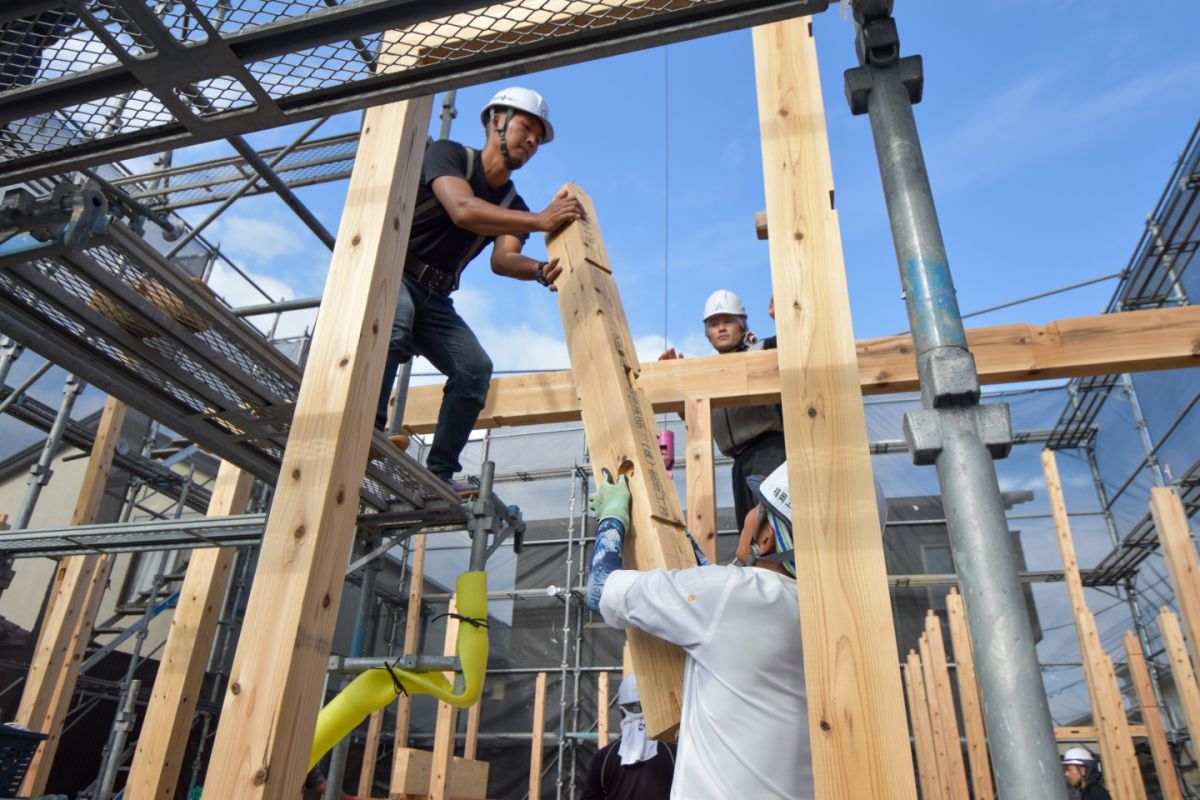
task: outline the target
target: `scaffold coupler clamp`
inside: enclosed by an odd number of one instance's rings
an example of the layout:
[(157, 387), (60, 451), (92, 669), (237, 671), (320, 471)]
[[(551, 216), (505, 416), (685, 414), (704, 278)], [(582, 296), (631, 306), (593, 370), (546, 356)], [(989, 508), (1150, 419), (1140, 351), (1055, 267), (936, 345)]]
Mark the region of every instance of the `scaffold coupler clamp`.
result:
[(1004, 459), (1012, 450), (1012, 430), (1010, 410), (1007, 403), (979, 404), (981, 392), (973, 356), (968, 350), (958, 347), (940, 347), (918, 358), (919, 380), (926, 407), (921, 410), (908, 412), (903, 417), (903, 432), (915, 466), (934, 465), (943, 445), (948, 417), (966, 417), (993, 459)]
[(853, 116), (866, 113), (872, 84), (872, 69), (899, 69), (901, 80), (913, 105), (921, 102), (923, 91), (923, 67), (920, 55), (900, 57), (898, 33), (895, 21), (891, 15), (893, 0), (854, 0), (853, 7), (858, 29), (855, 44), (857, 55), (861, 66), (847, 70), (844, 75), (845, 94)]
[(60, 244), (72, 249), (81, 249), (96, 235), (106, 230), (108, 219), (108, 202), (99, 185), (90, 179), (82, 185), (67, 183), (57, 184), (48, 197), (37, 198), (27, 189), (20, 187), (8, 190), (0, 201), (0, 235), (4, 241), (4, 251), (10, 253), (31, 251), (49, 244)]

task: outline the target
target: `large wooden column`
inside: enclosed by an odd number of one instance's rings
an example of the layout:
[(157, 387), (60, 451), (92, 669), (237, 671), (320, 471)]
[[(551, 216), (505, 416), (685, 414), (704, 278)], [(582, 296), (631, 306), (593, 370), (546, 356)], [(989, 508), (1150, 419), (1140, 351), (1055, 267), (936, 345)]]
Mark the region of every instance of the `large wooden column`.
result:
[[(40, 746), (26, 773), (20, 794), (36, 795), (44, 793), (67, 712), (71, 702), (82, 660), (108, 579), (112, 558), (107, 555), (70, 556), (61, 560), (54, 574), (50, 597), (15, 720), (33, 730), (49, 734), (49, 738)], [(107, 484), (126, 411), (126, 405), (110, 397), (105, 403), (71, 524), (82, 525), (95, 523)]]
[(298, 399), (205, 783), (205, 797), (211, 800), (297, 797), (306, 771), (332, 633), (338, 612), (358, 504), (358, 493), (367, 460), (373, 411), (395, 308), (432, 103), (428, 97), (367, 109), (322, 306)]
[(600, 672), (597, 679), (597, 749), (603, 749), (609, 743), (609, 675), (605, 672)]
[(1150, 507), (1176, 598), (1176, 603), (1182, 616), (1188, 640), (1197, 659), (1200, 659), (1200, 569), (1186, 514), (1179, 498), (1171, 489), (1161, 487), (1152, 489)]
[(1138, 637), (1131, 631), (1126, 631), (1123, 640), (1130, 677), (1134, 685), (1160, 786), (1164, 800), (1183, 800), (1182, 791), (1162, 722), (1162, 712), (1152, 686), (1149, 672)]
[(687, 490), (687, 528), (709, 561), (717, 564), (717, 531), (711, 401), (706, 398), (689, 398), (686, 402), (685, 419), (687, 428), (685, 473)]
[(1047, 449), (1042, 451), (1042, 463), (1064, 568), (1064, 581), (1067, 587), (1075, 620), (1078, 641), (1095, 723), (1097, 727), (1102, 762), (1105, 766), (1106, 784), (1116, 800), (1146, 800), (1145, 788), (1134, 749), (1130, 729), (1111, 660), (1103, 650), (1094, 618), (1086, 604), (1054, 451)]
[(836, 214), (831, 207), (833, 184), (815, 46), (808, 18), (800, 18), (756, 28), (753, 33), (767, 210), (774, 231), (769, 244), (779, 346), (778, 357), (795, 535), (797, 572), (816, 795), (822, 798), (915, 798), (911, 752), (908, 745), (896, 645), (872, 475), (848, 295)]
[(975, 800), (992, 800), (995, 796), (984, 722), (964, 605), (956, 588), (951, 588), (946, 599), (960, 701), (971, 769), (972, 787)]
[[(231, 569), (236, 557), (236, 548), (198, 548), (192, 551), (141, 729), (125, 790), (126, 800), (171, 800), (174, 796), (195, 709)], [(222, 517), (245, 512), (254, 480), (252, 475), (227, 462), (221, 463), (207, 513), (211, 517)]]
[[(564, 270), (555, 283), (590, 455), (599, 481), (601, 467), (628, 477), (632, 496), (631, 523), (625, 539), (625, 567), (635, 569), (695, 567), (695, 556), (685, 535), (684, 519), (673, 483), (667, 476), (657, 441), (658, 431), (650, 405), (638, 383), (640, 368), (592, 201), (579, 187), (568, 183), (564, 188), (580, 200), (588, 216), (545, 238), (549, 256), (559, 258)], [(679, 722), (682, 696), (683, 651), (632, 627), (628, 632), (634, 668), (637, 675), (648, 734), (654, 738), (668, 737)]]

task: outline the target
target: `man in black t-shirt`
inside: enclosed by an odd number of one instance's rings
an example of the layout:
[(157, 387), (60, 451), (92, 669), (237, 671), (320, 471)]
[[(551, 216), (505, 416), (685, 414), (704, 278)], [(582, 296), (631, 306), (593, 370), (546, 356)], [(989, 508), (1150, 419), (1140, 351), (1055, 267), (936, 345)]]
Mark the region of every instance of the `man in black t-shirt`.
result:
[(500, 90), (480, 113), (487, 139), (480, 152), (446, 140), (430, 143), (425, 154), (394, 323), (377, 408), (375, 427), (383, 429), (387, 423), (388, 399), (399, 365), (414, 355), (424, 355), (447, 379), (434, 438), (426, 463), (431, 472), (448, 482), (461, 467), (458, 459), (487, 397), (493, 364), (469, 327), (455, 311), (450, 294), (458, 288), (461, 271), (492, 241), (491, 267), (494, 273), (521, 280), (537, 281), (551, 289), (561, 269), (556, 259), (543, 263), (520, 254), (524, 243), (531, 232), (550, 232), (585, 216), (580, 202), (563, 191), (540, 212), (531, 212), (511, 181), (511, 173), (530, 161), (540, 145), (553, 141), (554, 133), (543, 98), (532, 90), (516, 87)]
[(667, 800), (671, 790), (676, 757), (676, 745), (649, 739), (646, 734), (636, 678), (632, 673), (623, 679), (618, 694), (618, 703), (622, 714), (621, 737), (598, 751), (591, 763), (580, 800)]

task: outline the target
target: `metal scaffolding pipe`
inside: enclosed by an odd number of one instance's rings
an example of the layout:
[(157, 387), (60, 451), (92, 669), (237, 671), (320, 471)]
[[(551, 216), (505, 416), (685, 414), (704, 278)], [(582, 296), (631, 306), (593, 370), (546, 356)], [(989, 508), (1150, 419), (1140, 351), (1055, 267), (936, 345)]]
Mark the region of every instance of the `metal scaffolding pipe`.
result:
[(1011, 425), (1006, 404), (980, 406), (977, 371), (969, 352), (912, 109), (920, 99), (922, 81), (920, 57), (900, 58), (898, 36), (888, 0), (856, 0), (857, 50), (861, 66), (846, 72), (846, 93), (853, 113), (869, 115), (917, 359), (923, 410), (906, 414), (904, 428), (916, 464), (936, 464), (953, 551), (963, 591), (999, 797), (1009, 800), (1029, 798), (1066, 798), (1047, 699), (1040, 679), (1040, 669), (993, 460), (1011, 449)]
[(241, 136), (233, 136), (227, 140), (246, 162), (318, 238), (332, 251), (334, 248), (335, 238), (297, 196), (291, 189)]
[(13, 529), (26, 529), (30, 521), (42, 488), (48, 483), (53, 473), (50, 466), (64, 434), (76, 399), (83, 390), (85, 384), (73, 375), (69, 373), (64, 384), (63, 397), (52, 427), (44, 443), (38, 462), (30, 468), (27, 491), (20, 508), (12, 525)]

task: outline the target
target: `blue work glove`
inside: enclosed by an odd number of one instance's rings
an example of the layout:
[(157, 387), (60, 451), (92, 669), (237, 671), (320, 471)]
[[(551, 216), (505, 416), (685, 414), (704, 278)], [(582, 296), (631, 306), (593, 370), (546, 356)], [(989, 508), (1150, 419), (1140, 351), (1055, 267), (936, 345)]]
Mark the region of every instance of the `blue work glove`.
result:
[(599, 484), (596, 490), (591, 496), (589, 500), (590, 507), (595, 518), (599, 521), (606, 519), (615, 519), (620, 521), (624, 529), (629, 528), (631, 497), (627, 476), (621, 476), (614, 484), (608, 475), (608, 480)]

